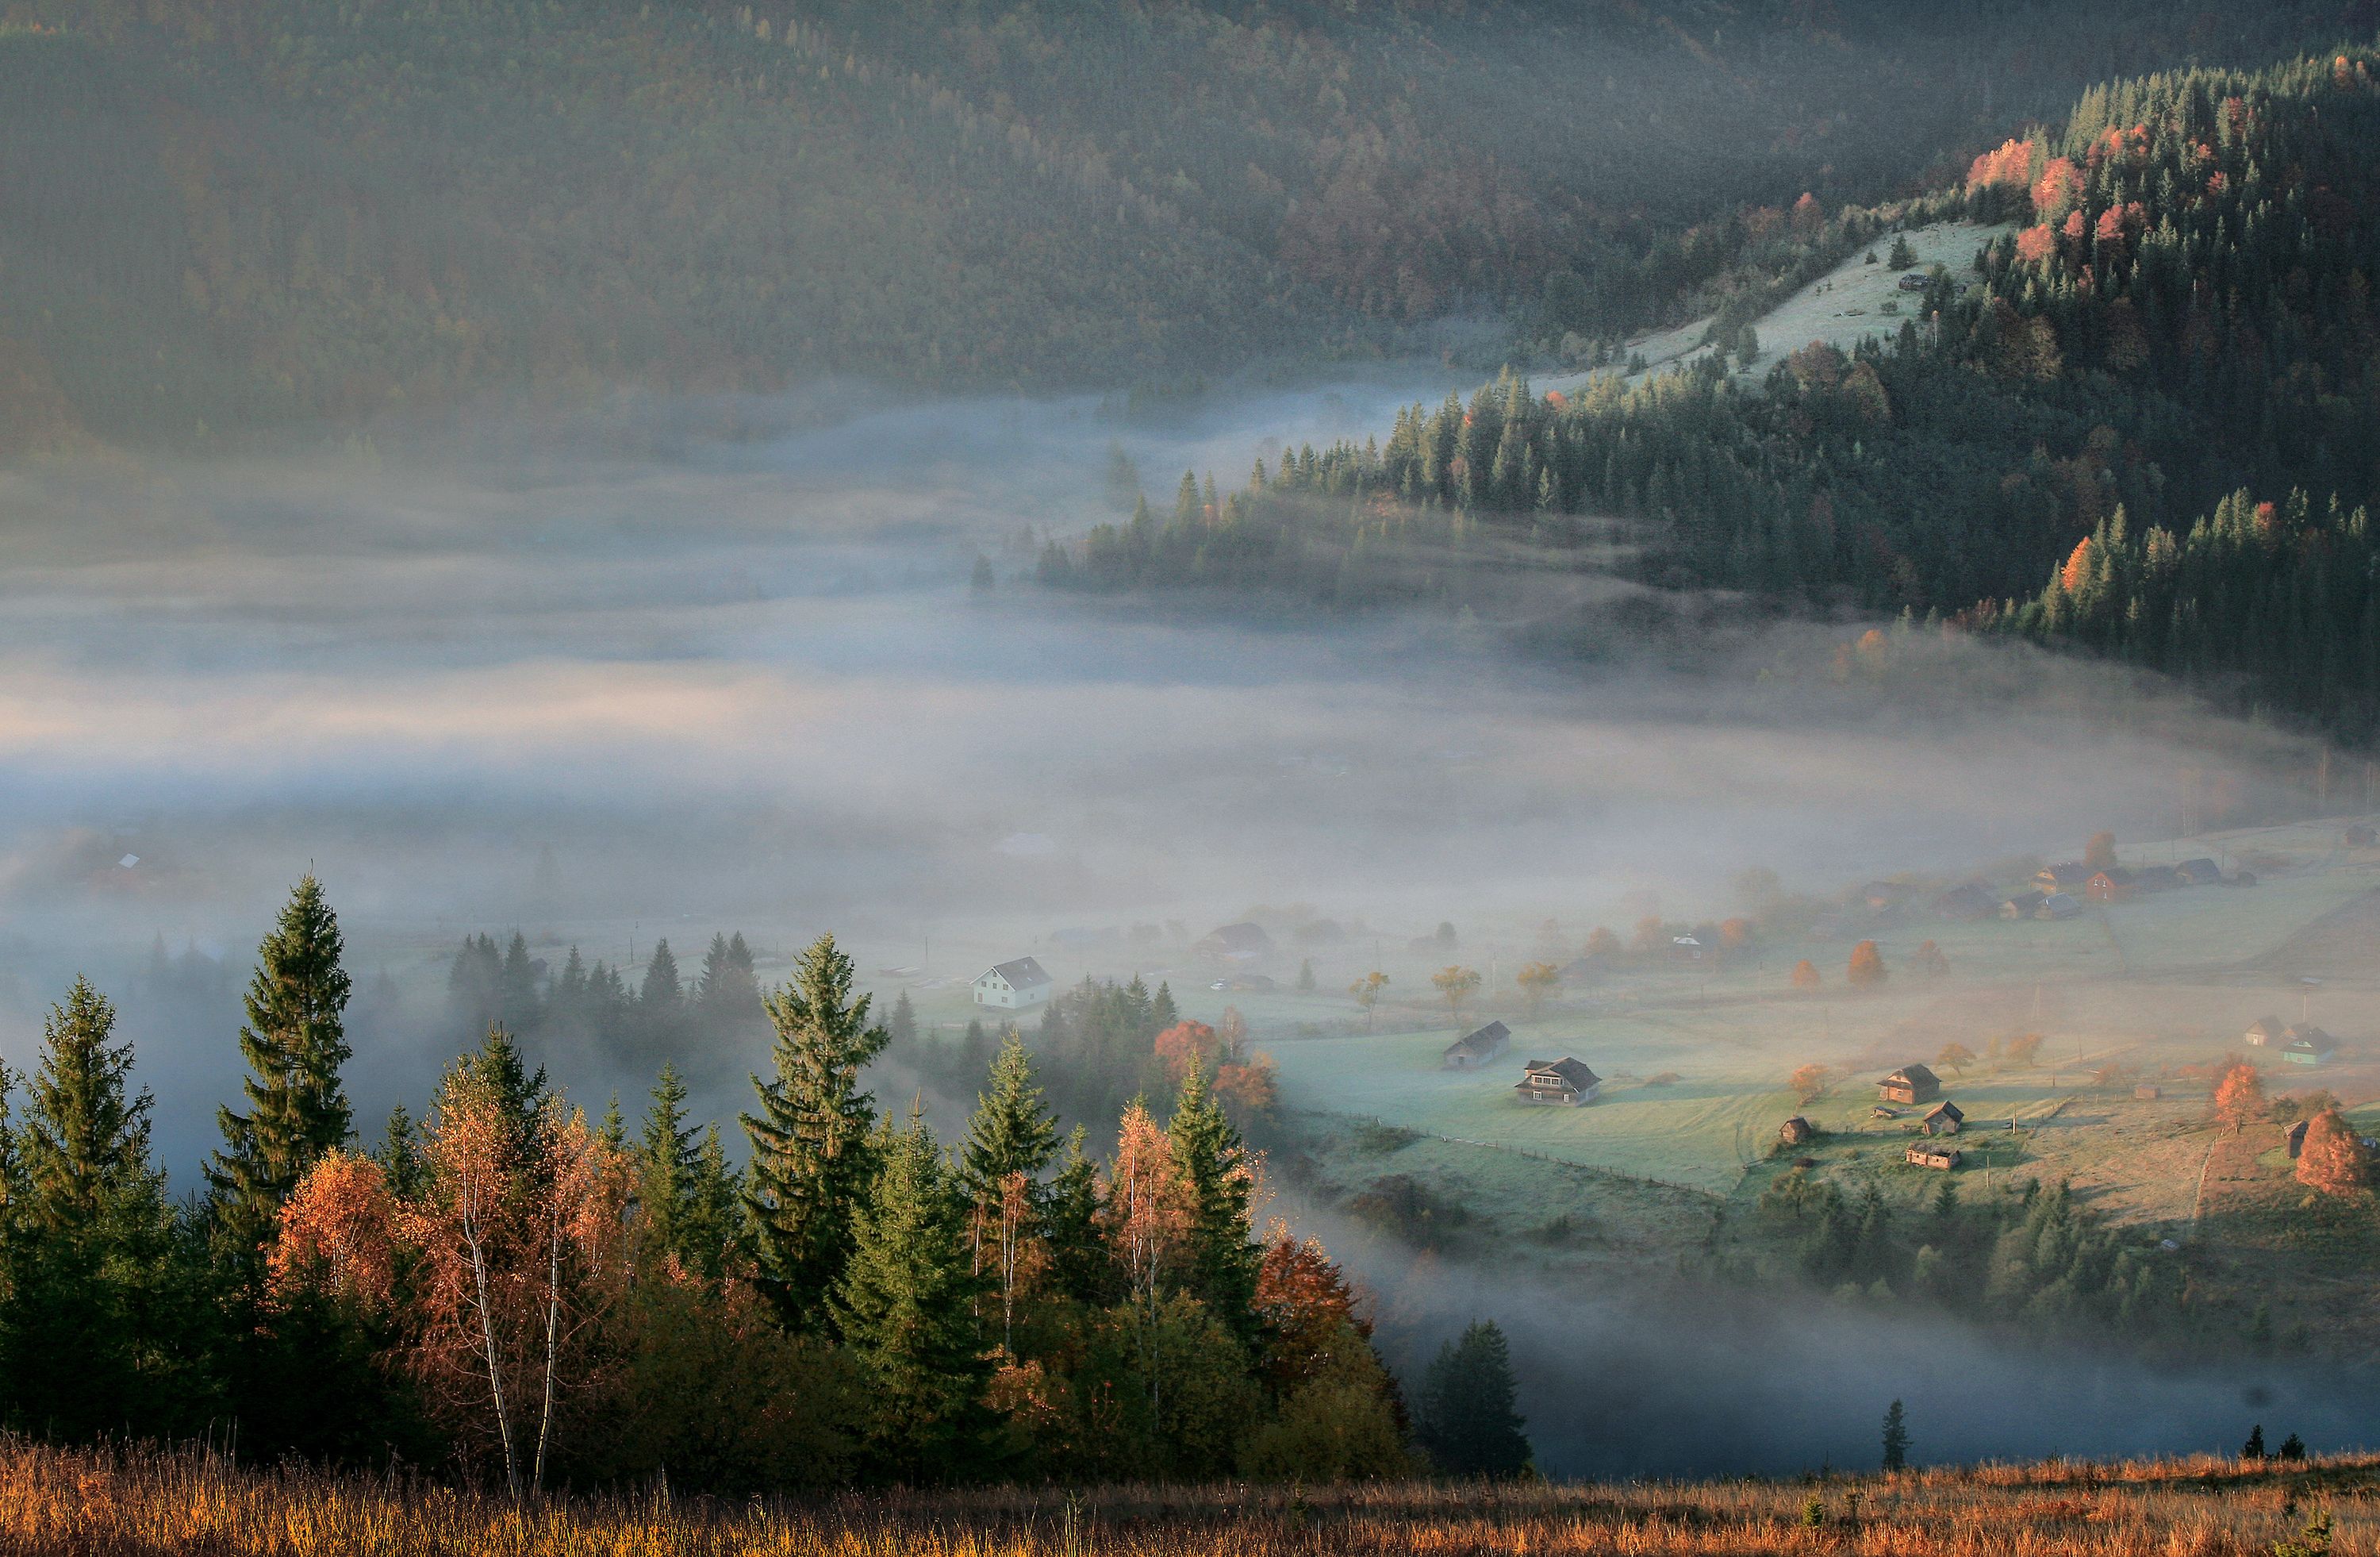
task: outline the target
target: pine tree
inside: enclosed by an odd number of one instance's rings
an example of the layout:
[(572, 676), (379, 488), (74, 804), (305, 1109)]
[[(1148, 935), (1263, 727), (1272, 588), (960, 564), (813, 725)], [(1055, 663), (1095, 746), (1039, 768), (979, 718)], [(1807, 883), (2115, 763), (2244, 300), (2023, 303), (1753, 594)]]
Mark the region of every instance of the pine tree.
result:
[(2261, 1461), (2268, 1456), (2262, 1428), (2260, 1423), (2252, 1426), (2251, 1433), (2243, 1445), (2240, 1457), (2244, 1460)]
[(381, 1166), (391, 1196), (401, 1201), (409, 1200), (419, 1195), (426, 1185), (427, 1170), (422, 1160), (420, 1135), (407, 1109), (401, 1103), (393, 1107), (384, 1126), (382, 1142), (372, 1154)]
[(886, 1034), (868, 1021), (871, 997), (851, 995), (853, 966), (829, 933), (796, 956), (792, 981), (768, 1000), (766, 1009), (776, 1032), (771, 1080), (753, 1079), (760, 1112), (741, 1116), (751, 1148), (746, 1199), (761, 1284), (791, 1328), (814, 1330), (829, 1320), (825, 1302), (839, 1283), (851, 1247), (851, 1211), (874, 1176), (869, 1132), (874, 1099), (858, 1089), (858, 1072), (884, 1048)]
[(1909, 1441), (1903, 1402), (1896, 1398), (1889, 1405), (1883, 1423), (1881, 1468), (1888, 1473), (1906, 1469)]
[(1069, 1298), (1094, 1307), (1103, 1307), (1114, 1300), (1116, 1262), (1107, 1244), (1095, 1163), (1086, 1150), (1087, 1131), (1079, 1125), (1068, 1136), (1064, 1161), (1047, 1191), (1043, 1217), (1053, 1285)]
[(149, 1163), (150, 1116), (154, 1101), (145, 1089), (135, 1098), (126, 1090), (134, 1057), (131, 1043), (112, 1044), (115, 1008), (79, 975), (63, 1003), (54, 1005), (44, 1023), (42, 1058), (29, 1086), (27, 1116), (21, 1142), (30, 1219), (35, 1226), (77, 1241), (96, 1232), (103, 1221), (126, 1203), (156, 1196), (163, 1181)]
[(1150, 1021), (1158, 1031), (1176, 1025), (1180, 1018), (1176, 1004), (1167, 982), (1161, 981), (1151, 1001)]
[(1252, 1236), (1250, 1204), (1252, 1175), (1244, 1143), (1213, 1094), (1201, 1067), (1194, 1058), (1167, 1130), (1174, 1162), (1188, 1192), (1188, 1287), (1221, 1322), (1246, 1342), (1255, 1340), (1257, 1278), (1263, 1252)]
[(672, 1064), (664, 1064), (653, 1088), (636, 1158), (638, 1196), (646, 1247), (656, 1257), (674, 1253), (685, 1266), (693, 1267), (687, 1241), (699, 1212), (693, 1200), (700, 1173), (698, 1133), (686, 1121), (687, 1090)]
[(271, 1242), (281, 1208), (304, 1174), (322, 1155), (346, 1141), (351, 1115), (340, 1077), (351, 1051), (344, 1037), (343, 1014), (350, 994), (350, 979), (339, 964), (344, 945), (335, 917), (310, 873), (300, 881), (260, 949), (260, 961), (244, 1001), (247, 1019), (238, 1040), (250, 1074), (244, 1082), (245, 1114), (220, 1107), (217, 1118), (226, 1143), (207, 1166), (221, 1238), (236, 1267), (253, 1275), (260, 1252)]
[(1523, 1430), (1525, 1423), (1513, 1408), (1516, 1385), (1505, 1335), (1493, 1321), (1475, 1321), (1458, 1339), (1445, 1344), (1425, 1375), (1418, 1438), (1440, 1470), (1454, 1476), (1503, 1478), (1521, 1474), (1530, 1463), (1531, 1449)]
[(541, 1013), (538, 991), (536, 966), (530, 955), (524, 935), (516, 930), (507, 945), (500, 971), (498, 988), (498, 1017), (510, 1030), (522, 1031), (535, 1027)]
[(917, 1027), (914, 1007), (905, 988), (899, 992), (887, 1022), (888, 1048), (899, 1052), (905, 1052), (914, 1047), (917, 1035)]
[(675, 1016), (683, 1003), (683, 989), (675, 958), (665, 938), (658, 941), (643, 979), (638, 996), (639, 1005), (649, 1018), (667, 1019)]
[(1012, 1174), (1021, 1173), (1036, 1182), (1057, 1152), (1056, 1125), (1044, 1105), (1042, 1089), (1034, 1083), (1030, 1056), (1015, 1028), (1009, 1028), (990, 1068), (989, 1092), (979, 1094), (961, 1157), (961, 1186), (972, 1204), (997, 1203), (1002, 1182)]
[(742, 1177), (727, 1162), (719, 1128), (713, 1124), (707, 1125), (694, 1166), (693, 1181), (686, 1201), (686, 1228), (681, 1243), (681, 1257), (691, 1270), (713, 1283), (722, 1279), (738, 1245)]
[(871, 1447), (887, 1474), (908, 1484), (949, 1478), (970, 1469), (980, 1455), (990, 1415), (979, 1400), (990, 1368), (977, 1343), (971, 1308), (980, 1284), (971, 1273), (964, 1241), (965, 1214), (960, 1198), (922, 1121), (914, 1116), (907, 1130), (878, 1136), (871, 1155), (882, 1163), (864, 1201), (851, 1220), (851, 1253), (832, 1297), (834, 1324), (868, 1381)]

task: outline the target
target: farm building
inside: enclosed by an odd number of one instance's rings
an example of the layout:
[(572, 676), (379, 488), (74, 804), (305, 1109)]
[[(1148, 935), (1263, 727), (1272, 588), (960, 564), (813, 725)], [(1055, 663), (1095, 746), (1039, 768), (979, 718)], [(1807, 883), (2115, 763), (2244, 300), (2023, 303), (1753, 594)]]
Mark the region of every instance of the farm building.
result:
[(1897, 289), (1903, 292), (1923, 292), (1927, 285), (1927, 277), (1924, 272), (1910, 272), (1902, 274), (1896, 281)]
[(2074, 918), (2082, 913), (2082, 906), (2076, 898), (2063, 892), (2052, 892), (2046, 895), (2033, 915), (2035, 919), (2060, 920)]
[(1905, 1161), (1910, 1164), (1937, 1171), (1951, 1171), (1958, 1167), (1963, 1157), (1960, 1149), (1931, 1145), (1912, 1145), (1906, 1150)]
[(1779, 1141), (1787, 1145), (1803, 1145), (1815, 1138), (1817, 1133), (1815, 1128), (1804, 1116), (1793, 1116), (1783, 1123), (1779, 1130)]
[(1575, 1106), (1594, 1101), (1599, 1091), (1602, 1080), (1582, 1061), (1567, 1056), (1556, 1061), (1529, 1061), (1524, 1079), (1513, 1088), (1524, 1102)]
[(1981, 883), (1970, 882), (1953, 888), (1936, 896), (1929, 905), (1933, 913), (1943, 918), (1961, 921), (1987, 918), (1997, 910), (1998, 905), (1992, 894)]
[(1698, 937), (1692, 935), (1677, 936), (1672, 939), (1671, 954), (1675, 959), (1684, 961), (1698, 961), (1703, 958), (1706, 949), (1704, 943)]
[(2286, 1137), (2288, 1157), (2293, 1161), (2301, 1157), (2310, 1125), (2310, 1120), (2300, 1120), (2289, 1126)]
[(2283, 1059), (2289, 1063), (2313, 1065), (2325, 1064), (2336, 1057), (2337, 1043), (2323, 1028), (2308, 1025), (2285, 1028), (2284, 1040), (2280, 1047)]
[(2206, 885), (2218, 884), (2221, 880), (2220, 870), (2215, 860), (2202, 857), (2181, 862), (2175, 869), (2187, 883), (2192, 885)]
[(1912, 1104), (1933, 1101), (1939, 1096), (1940, 1085), (1937, 1077), (1924, 1064), (1912, 1064), (1888, 1075), (1877, 1083), (1881, 1098), (1888, 1102)]
[(2162, 865), (2143, 866), (2133, 872), (2132, 886), (2135, 891), (2143, 893), (2158, 893), (2180, 889), (2190, 884), (2181, 875), (2177, 867)]
[(1925, 1115), (1920, 1124), (1921, 1131), (1929, 1136), (1958, 1134), (1965, 1116), (1954, 1102), (1944, 1101)]
[(2248, 1045), (2257, 1047), (2277, 1047), (2285, 1040), (2286, 1028), (2276, 1016), (2266, 1016), (2256, 1020), (2248, 1027), (2242, 1040)]
[(2133, 1094), (2136, 1100), (2146, 1101), (2155, 1101), (2162, 1098), (2161, 1089), (2157, 1084), (2145, 1083), (2136, 1086)]
[(1034, 957), (1027, 956), (999, 964), (979, 975), (972, 983), (973, 999), (978, 1005), (1005, 1009), (1014, 1009), (1040, 1004), (1048, 1000), (1051, 987), (1051, 979)]
[(2380, 835), (2371, 824), (2354, 824), (2345, 830), (2344, 842), (2348, 847), (2371, 847), (2380, 839)]
[(2015, 920), (2034, 917), (2048, 894), (2041, 890), (2034, 889), (2013, 894), (2001, 903), (1998, 910), (2001, 918)]
[(2068, 861), (2046, 867), (2034, 877), (2035, 884), (2046, 893), (2070, 892), (2081, 889), (2095, 871), (2079, 861)]
[(1459, 1039), (1448, 1046), (1442, 1055), (1442, 1067), (1448, 1070), (1460, 1071), (1477, 1069), (1502, 1055), (1509, 1048), (1510, 1033), (1506, 1024), (1497, 1019)]
[(2135, 889), (2133, 872), (2120, 867), (2112, 867), (2094, 874), (2085, 884), (2085, 895), (2093, 902), (2109, 903), (2121, 901), (2132, 895)]
[(1199, 955), (1213, 959), (1239, 962), (1252, 960), (1270, 955), (1274, 948), (1268, 933), (1259, 925), (1245, 921), (1220, 927), (1198, 942), (1192, 950)]

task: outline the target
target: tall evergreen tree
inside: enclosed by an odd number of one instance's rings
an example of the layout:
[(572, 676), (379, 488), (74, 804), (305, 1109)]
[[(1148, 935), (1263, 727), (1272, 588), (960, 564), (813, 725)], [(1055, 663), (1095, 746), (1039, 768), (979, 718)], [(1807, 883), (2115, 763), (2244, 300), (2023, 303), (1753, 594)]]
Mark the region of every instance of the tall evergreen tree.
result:
[(1506, 1337), (1494, 1321), (1475, 1321), (1459, 1339), (1448, 1341), (1428, 1368), (1424, 1381), (1418, 1437), (1440, 1470), (1454, 1476), (1503, 1478), (1521, 1474), (1530, 1462), (1531, 1452), (1521, 1417), (1514, 1409), (1515, 1381)]
[(1188, 1190), (1188, 1287), (1219, 1320), (1245, 1341), (1254, 1341), (1257, 1320), (1255, 1308), (1257, 1272), (1263, 1256), (1250, 1228), (1252, 1175), (1244, 1143), (1213, 1094), (1200, 1064), (1194, 1058), (1167, 1130), (1174, 1162)]
[(973, 1204), (998, 1200), (1002, 1182), (1014, 1172), (1036, 1183), (1056, 1153), (1058, 1139), (1055, 1123), (1044, 1104), (1042, 1089), (1034, 1083), (1030, 1057), (1016, 1029), (1010, 1028), (990, 1068), (989, 1091), (979, 1095), (961, 1156), (961, 1186)]
[(766, 1010), (776, 1033), (771, 1080), (752, 1077), (760, 1109), (741, 1118), (751, 1147), (746, 1198), (760, 1283), (791, 1328), (815, 1329), (831, 1320), (825, 1303), (839, 1283), (851, 1248), (851, 1214), (874, 1177), (870, 1132), (874, 1098), (858, 1087), (859, 1071), (884, 1048), (886, 1034), (868, 1021), (871, 996), (852, 994), (853, 966), (828, 933), (796, 956), (792, 980), (767, 1000)]
[(1064, 1162), (1046, 1192), (1043, 1219), (1053, 1285), (1071, 1299), (1100, 1308), (1114, 1300), (1116, 1264), (1107, 1245), (1095, 1163), (1087, 1150), (1085, 1128), (1077, 1125), (1068, 1137)]
[(1910, 1442), (1903, 1401), (1895, 1398), (1890, 1404), (1883, 1422), (1881, 1468), (1888, 1472), (1897, 1472), (1906, 1468)]
[(498, 990), (499, 1018), (510, 1030), (524, 1031), (537, 1025), (540, 1013), (536, 961), (530, 956), (524, 934), (516, 930), (508, 943), (500, 969)]
[(382, 1171), (390, 1194), (401, 1200), (417, 1197), (426, 1185), (427, 1170), (422, 1158), (420, 1134), (407, 1110), (401, 1103), (394, 1105), (384, 1125), (382, 1141), (372, 1153)]
[(856, 1357), (869, 1386), (872, 1446), (887, 1473), (906, 1483), (950, 1479), (977, 1468), (991, 1420), (980, 1399), (990, 1367), (977, 1342), (971, 1306), (982, 1283), (971, 1273), (964, 1242), (965, 1212), (962, 1199), (922, 1120), (914, 1117), (906, 1130), (879, 1136), (873, 1152), (882, 1165), (853, 1221), (851, 1255), (832, 1299), (836, 1328)]
[(217, 1118), (226, 1144), (206, 1167), (223, 1243), (236, 1265), (253, 1274), (261, 1250), (270, 1242), (283, 1204), (316, 1160), (346, 1140), (352, 1122), (341, 1072), (352, 1051), (345, 1040), (343, 1017), (352, 985), (341, 964), (343, 940), (334, 914), (311, 873), (301, 879), (260, 949), (258, 965), (244, 1001), (247, 1020), (238, 1036), (249, 1074), (243, 1084), (247, 1113), (220, 1108)]
[(918, 1031), (914, 1007), (905, 989), (899, 992), (886, 1024), (889, 1048), (898, 1051), (907, 1051), (915, 1044)]
[(111, 1042), (115, 1014), (111, 1004), (79, 975), (63, 1003), (54, 1005), (44, 1023), (42, 1057), (28, 1089), (28, 1111), (21, 1141), (30, 1220), (41, 1231), (77, 1241), (91, 1235), (126, 1204), (158, 1198), (163, 1181), (149, 1161), (152, 1098), (144, 1088), (136, 1097), (127, 1093), (134, 1055), (132, 1044)]
[(672, 1064), (664, 1064), (652, 1091), (636, 1159), (641, 1222), (646, 1247), (656, 1256), (674, 1253), (689, 1270), (696, 1264), (687, 1244), (698, 1214), (693, 1199), (700, 1172), (698, 1133), (686, 1120), (687, 1089)]
[(639, 1004), (649, 1016), (671, 1016), (677, 1012), (683, 1003), (683, 987), (676, 961), (665, 938), (658, 941), (643, 978), (638, 995)]

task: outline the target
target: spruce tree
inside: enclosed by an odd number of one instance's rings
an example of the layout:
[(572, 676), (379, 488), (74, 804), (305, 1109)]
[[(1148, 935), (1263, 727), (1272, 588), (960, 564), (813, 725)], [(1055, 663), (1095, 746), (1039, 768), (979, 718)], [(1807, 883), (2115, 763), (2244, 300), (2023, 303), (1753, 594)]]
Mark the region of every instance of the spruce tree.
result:
[(1030, 1057), (1014, 1028), (1009, 1028), (990, 1070), (990, 1091), (979, 1094), (961, 1157), (961, 1186), (972, 1204), (997, 1203), (1006, 1176), (1018, 1172), (1036, 1183), (1056, 1153), (1058, 1139), (1055, 1123), (1044, 1105), (1042, 1089), (1034, 1084)]
[(1475, 1321), (1456, 1341), (1448, 1341), (1427, 1369), (1424, 1381), (1418, 1438), (1440, 1470), (1454, 1476), (1504, 1478), (1521, 1474), (1530, 1463), (1531, 1449), (1523, 1430), (1524, 1421), (1514, 1409), (1515, 1381), (1505, 1335), (1493, 1321)]
[(707, 1125), (694, 1163), (693, 1179), (684, 1204), (686, 1222), (681, 1243), (681, 1257), (690, 1270), (714, 1283), (722, 1278), (738, 1246), (742, 1176), (726, 1161), (719, 1127), (714, 1124)]
[(207, 1166), (221, 1240), (236, 1266), (250, 1273), (273, 1234), (281, 1208), (314, 1162), (346, 1138), (351, 1118), (340, 1075), (351, 1051), (344, 1037), (343, 1015), (350, 995), (350, 979), (341, 966), (343, 936), (316, 879), (309, 873), (298, 884), (260, 948), (259, 964), (245, 998), (246, 1022), (238, 1037), (249, 1074), (243, 1086), (247, 1113), (219, 1107), (217, 1117), (226, 1143)]
[(1064, 1162), (1046, 1192), (1043, 1217), (1053, 1285), (1069, 1298), (1095, 1307), (1104, 1307), (1116, 1297), (1115, 1268), (1102, 1222), (1096, 1165), (1087, 1151), (1085, 1128), (1077, 1125), (1068, 1137)]
[(687, 1089), (672, 1064), (664, 1063), (652, 1091), (636, 1159), (640, 1221), (646, 1246), (655, 1257), (674, 1253), (689, 1270), (698, 1263), (688, 1244), (698, 1214), (693, 1199), (700, 1170), (698, 1133), (686, 1121)]
[(1896, 1398), (1889, 1405), (1883, 1423), (1881, 1468), (1887, 1472), (1897, 1472), (1906, 1468), (1909, 1441), (1903, 1402)]
[(665, 938), (657, 943), (643, 979), (638, 996), (639, 1005), (649, 1017), (667, 1018), (677, 1014), (683, 1000), (683, 991), (676, 961)]
[(1244, 1143), (1213, 1095), (1199, 1064), (1194, 1059), (1167, 1129), (1175, 1165), (1189, 1193), (1188, 1286), (1219, 1320), (1245, 1341), (1254, 1341), (1258, 1321), (1255, 1309), (1257, 1278), (1263, 1253), (1250, 1234), (1252, 1176)]
[(1150, 1020), (1156, 1029), (1161, 1031), (1175, 1025), (1180, 1019), (1177, 1005), (1167, 982), (1161, 981), (1151, 1002)]
[(828, 933), (796, 956), (792, 981), (767, 1000), (766, 1010), (776, 1033), (771, 1080), (752, 1077), (760, 1110), (741, 1117), (751, 1149), (746, 1199), (760, 1284), (791, 1328), (812, 1330), (831, 1321), (825, 1301), (838, 1285), (852, 1246), (852, 1211), (874, 1177), (870, 1132), (874, 1099), (857, 1086), (860, 1070), (884, 1048), (886, 1034), (868, 1021), (870, 996), (851, 994), (853, 966)]
[(882, 1164), (852, 1222), (852, 1251), (832, 1296), (833, 1322), (868, 1382), (871, 1449), (886, 1474), (909, 1485), (963, 1475), (979, 1459), (990, 1416), (979, 1399), (990, 1370), (977, 1340), (971, 1308), (981, 1284), (971, 1273), (964, 1241), (964, 1205), (922, 1121), (914, 1117), (905, 1131), (878, 1136), (872, 1153)]
[(918, 1035), (914, 1007), (906, 990), (899, 992), (887, 1022), (888, 1048), (904, 1052), (913, 1047)]
[(372, 1154), (381, 1166), (389, 1192), (400, 1200), (412, 1199), (427, 1186), (427, 1168), (422, 1159), (420, 1136), (407, 1110), (400, 1103), (393, 1107), (384, 1125), (382, 1139)]
[(54, 1005), (44, 1023), (42, 1057), (28, 1089), (28, 1113), (20, 1142), (30, 1221), (38, 1228), (78, 1243), (96, 1235), (116, 1211), (160, 1195), (163, 1177), (151, 1167), (149, 1150), (152, 1099), (146, 1089), (128, 1096), (128, 1083), (134, 1058), (131, 1043), (112, 1043), (115, 1008), (79, 975), (63, 1003)]

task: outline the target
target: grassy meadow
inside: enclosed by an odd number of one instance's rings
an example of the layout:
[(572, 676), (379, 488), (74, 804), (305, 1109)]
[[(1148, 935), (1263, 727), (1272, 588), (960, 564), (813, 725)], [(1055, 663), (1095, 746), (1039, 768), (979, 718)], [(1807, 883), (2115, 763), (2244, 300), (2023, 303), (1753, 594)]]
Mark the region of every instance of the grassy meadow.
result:
[(341, 1557), (461, 1553), (566, 1557), (645, 1553), (723, 1557), (1364, 1557), (1418, 1552), (1461, 1557), (1618, 1553), (1632, 1557), (2366, 1557), (2380, 1548), (2380, 1460), (2362, 1455), (2284, 1466), (2204, 1458), (2105, 1465), (2071, 1462), (1797, 1481), (1605, 1486), (1371, 1484), (1317, 1490), (1236, 1486), (894, 1494), (735, 1506), (667, 1497), (552, 1499), (518, 1514), (502, 1500), (402, 1478), (248, 1471), (196, 1452), (56, 1450), (15, 1440), (0, 1445), (0, 1553), (87, 1557)]

